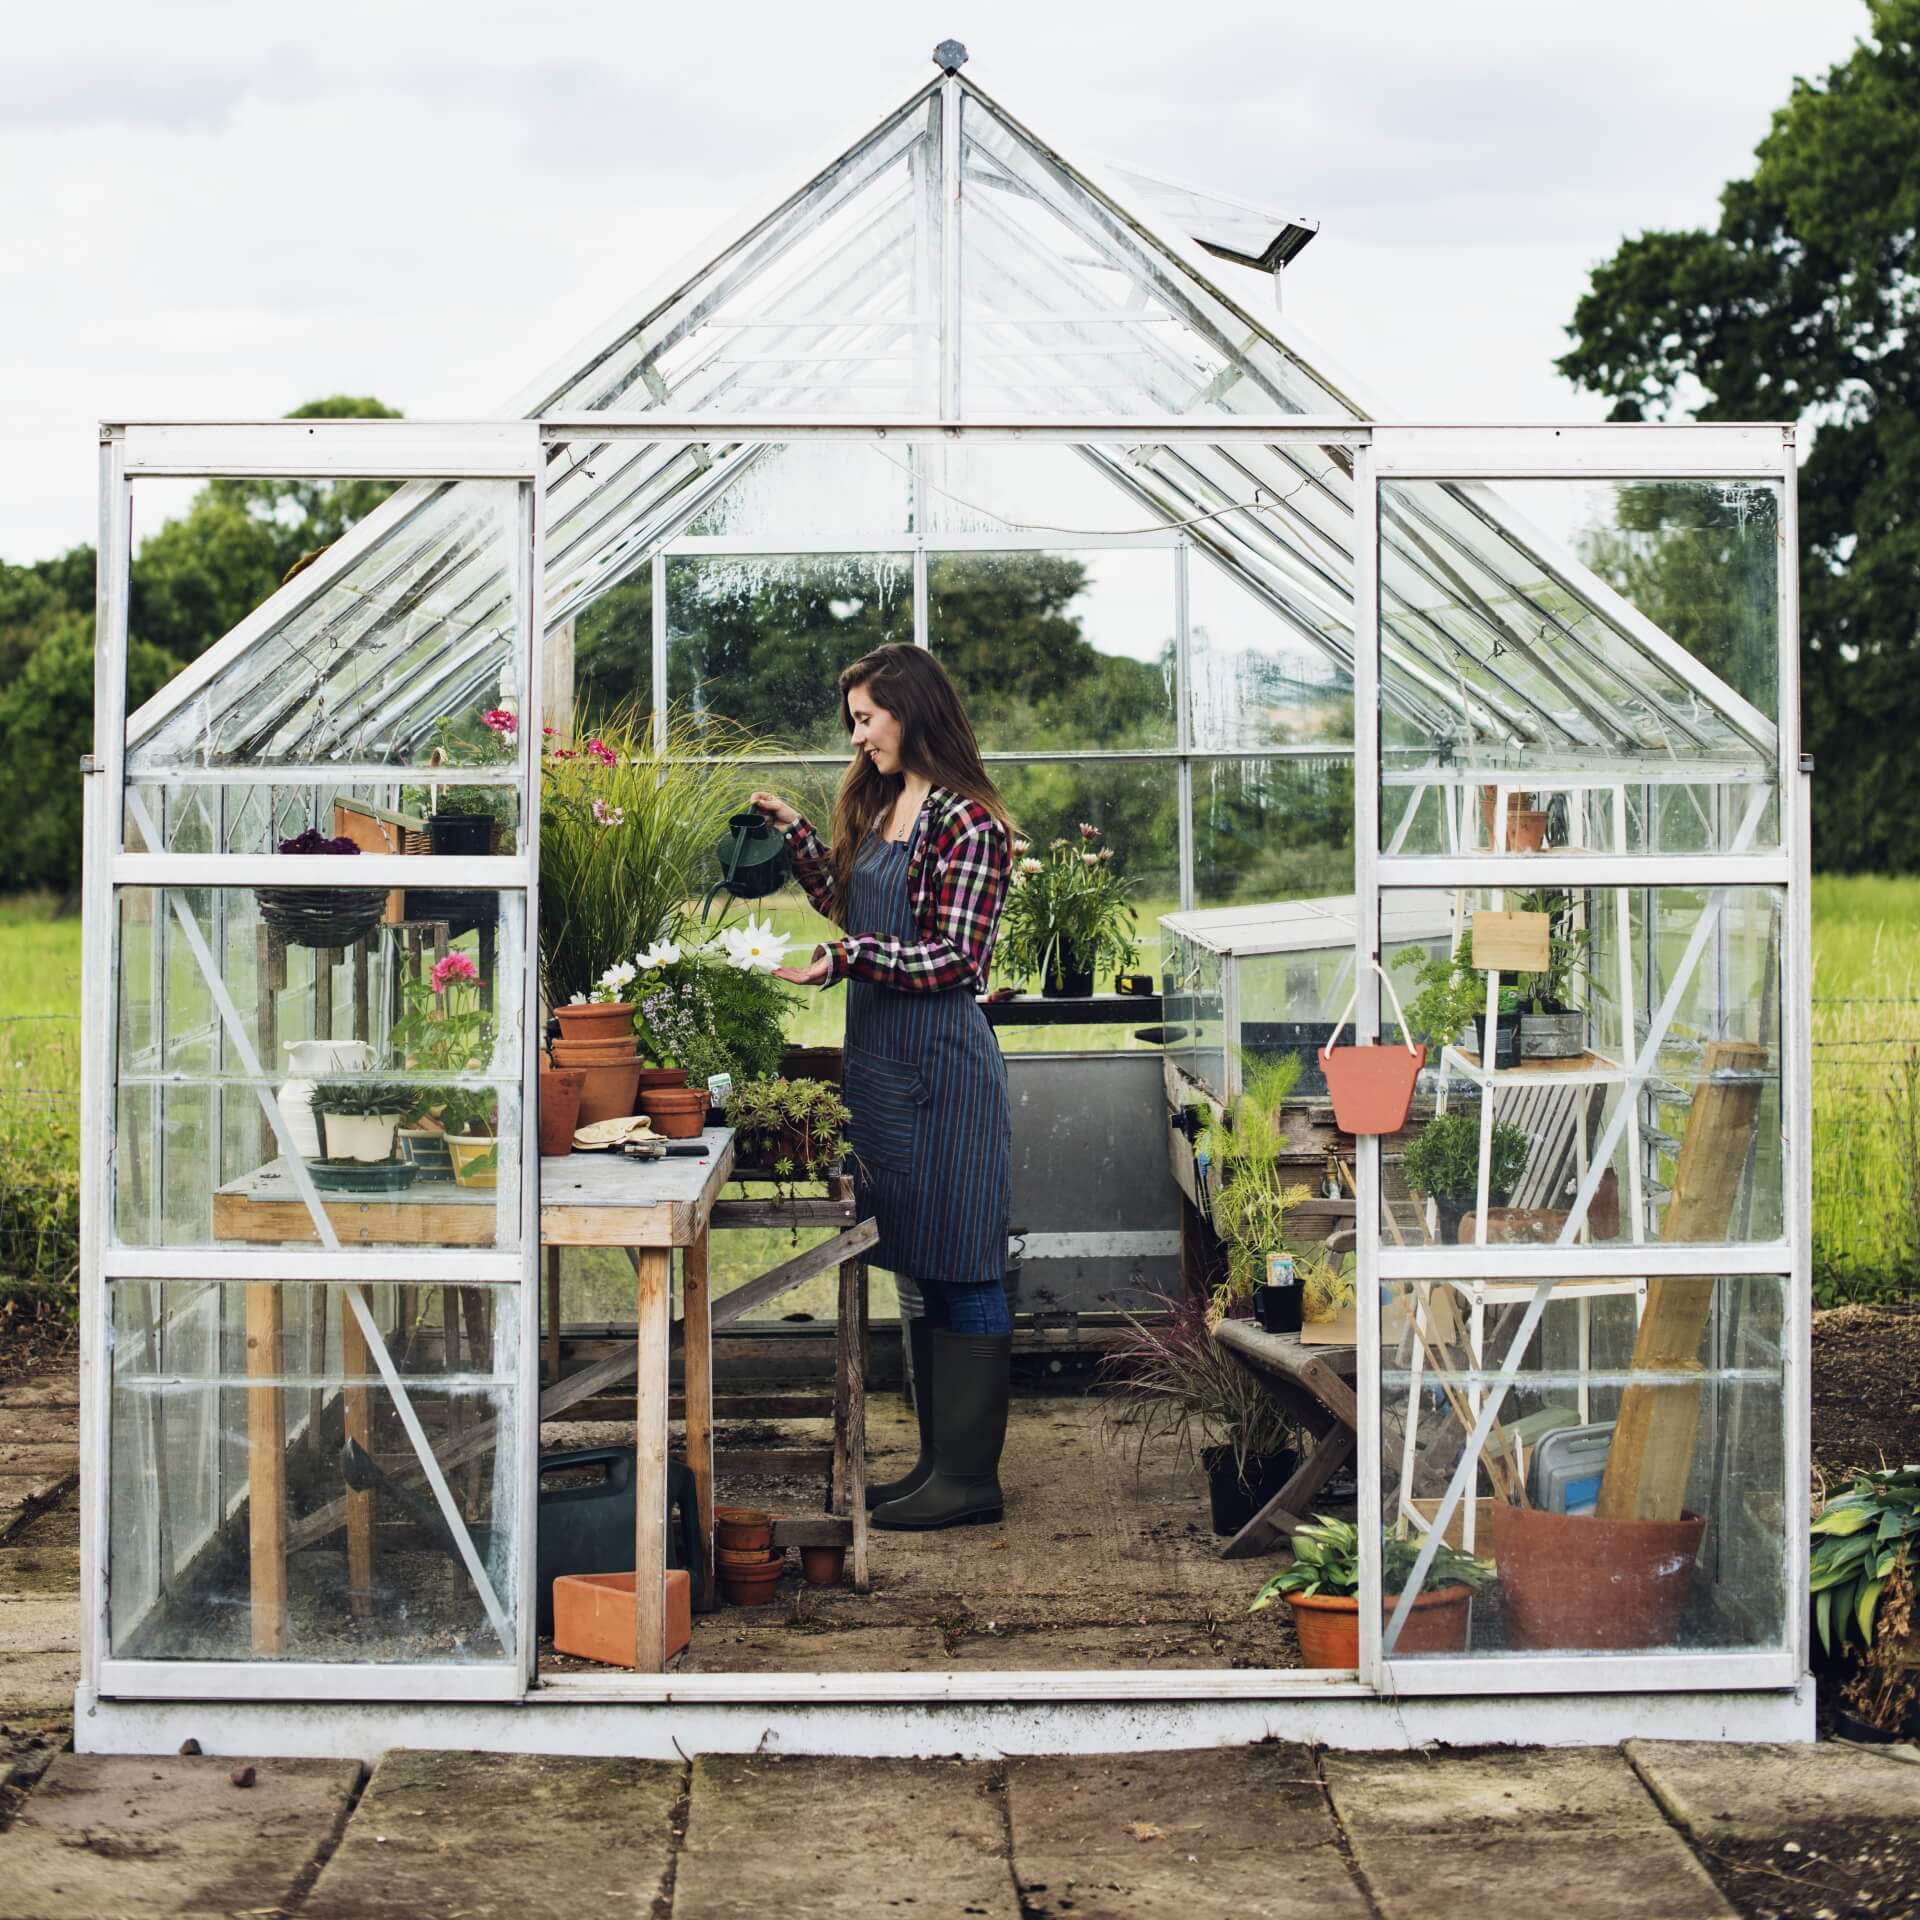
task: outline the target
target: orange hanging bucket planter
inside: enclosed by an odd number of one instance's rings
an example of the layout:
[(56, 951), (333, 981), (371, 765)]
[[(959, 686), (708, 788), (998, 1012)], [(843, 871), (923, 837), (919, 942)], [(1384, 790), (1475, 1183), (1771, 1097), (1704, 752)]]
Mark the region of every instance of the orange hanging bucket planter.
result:
[[(1425, 1062), (1426, 1050), (1409, 1039), (1397, 1044), (1334, 1046), (1358, 999), (1358, 988), (1318, 1057), (1339, 1128), (1353, 1134), (1389, 1134), (1404, 1126), (1418, 1074)], [(1405, 1016), (1386, 971), (1376, 961), (1371, 963), (1386, 987), (1404, 1035)]]

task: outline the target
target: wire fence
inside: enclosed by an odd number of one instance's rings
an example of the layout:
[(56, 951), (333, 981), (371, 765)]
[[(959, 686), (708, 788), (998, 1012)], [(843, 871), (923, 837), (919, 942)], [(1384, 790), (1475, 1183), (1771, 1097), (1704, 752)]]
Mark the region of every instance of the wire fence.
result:
[[(1817, 1304), (1920, 1301), (1920, 996), (1845, 996), (1813, 1001), (1813, 1276)], [(24, 1296), (69, 1310), (77, 1280), (79, 1236), (77, 1014), (39, 1013), (0, 1016), (0, 1301)]]

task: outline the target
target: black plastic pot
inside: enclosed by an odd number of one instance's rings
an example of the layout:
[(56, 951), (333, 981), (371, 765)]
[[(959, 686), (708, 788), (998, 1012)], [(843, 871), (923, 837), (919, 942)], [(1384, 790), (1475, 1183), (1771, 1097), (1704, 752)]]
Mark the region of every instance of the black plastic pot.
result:
[(1297, 1282), (1286, 1285), (1258, 1284), (1252, 1289), (1256, 1319), (1262, 1330), (1276, 1335), (1297, 1334), (1302, 1327), (1302, 1289)]
[(1847, 1708), (1836, 1709), (1834, 1720), (1834, 1734), (1838, 1738), (1861, 1744), (1895, 1744), (1903, 1742), (1906, 1737), (1902, 1730), (1880, 1728)]
[[(1492, 1051), (1492, 1064), (1497, 1068), (1507, 1068), (1516, 1065), (1519, 1059), (1519, 1040), (1521, 1013), (1515, 1011), (1499, 1013), (1495, 1025), (1495, 1042)], [(1484, 1041), (1485, 1016), (1481, 1015), (1475, 1022), (1474, 1035)], [(1485, 1061), (1487, 1053), (1483, 1044), (1480, 1057)]]
[[(490, 891), (473, 889), (409, 889), (406, 894), (405, 913), (409, 920), (447, 920), (454, 935), (498, 918), (498, 895)], [(441, 811), (430, 816), (426, 823), (432, 854), (443, 857), (488, 856), (495, 823), (491, 815)]]
[(1094, 970), (1090, 965), (1084, 968), (1068, 963), (1076, 957), (1069, 953), (1062, 956), (1057, 985), (1054, 968), (1049, 967), (1043, 971), (1042, 997), (1063, 999), (1092, 997), (1094, 982)]
[(1290, 1450), (1250, 1462), (1246, 1484), (1239, 1479), (1231, 1446), (1201, 1448), (1201, 1460), (1208, 1476), (1212, 1531), (1217, 1535), (1229, 1536), (1238, 1532), (1283, 1488), (1297, 1467), (1297, 1455)]

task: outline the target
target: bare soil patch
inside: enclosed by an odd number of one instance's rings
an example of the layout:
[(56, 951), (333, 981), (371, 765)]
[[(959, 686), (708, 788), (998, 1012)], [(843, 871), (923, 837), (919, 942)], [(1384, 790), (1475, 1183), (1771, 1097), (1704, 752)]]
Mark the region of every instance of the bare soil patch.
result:
[(1832, 1483), (1851, 1471), (1920, 1461), (1920, 1311), (1852, 1305), (1814, 1313), (1812, 1328), (1812, 1452), (1814, 1469)]

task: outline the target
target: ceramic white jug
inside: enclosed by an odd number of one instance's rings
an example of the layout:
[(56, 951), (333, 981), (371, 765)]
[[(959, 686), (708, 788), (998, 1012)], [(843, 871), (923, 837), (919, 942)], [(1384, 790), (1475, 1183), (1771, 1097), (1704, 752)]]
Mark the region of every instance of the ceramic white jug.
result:
[(318, 1158), (321, 1153), (318, 1125), (312, 1113), (312, 1096), (316, 1082), (334, 1073), (367, 1071), (374, 1065), (374, 1050), (367, 1041), (311, 1039), (283, 1043), (295, 1075), (278, 1090), (277, 1100), (297, 1151), (305, 1158)]

